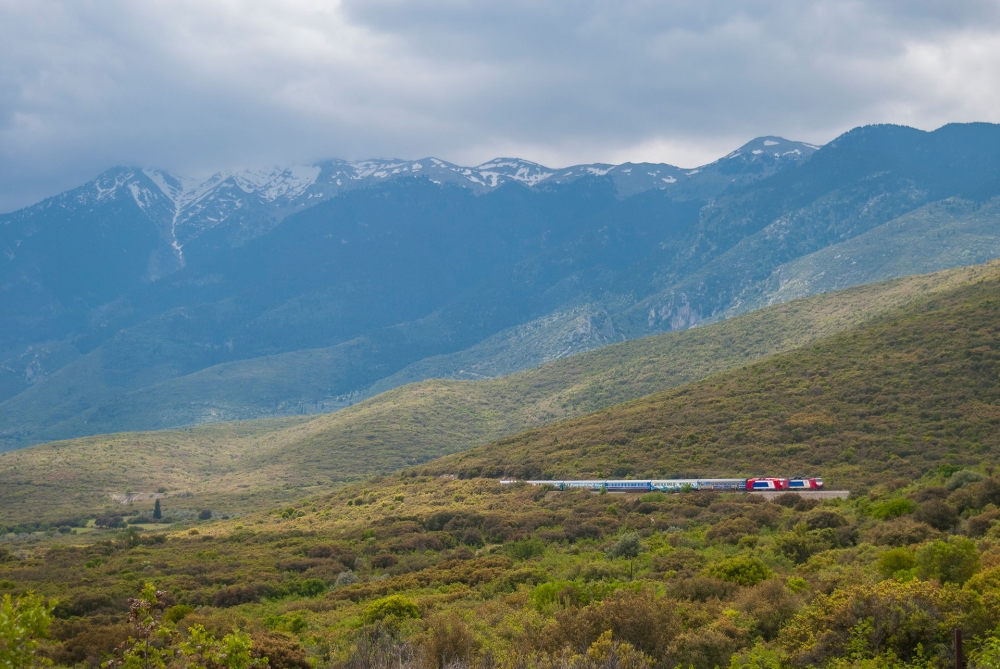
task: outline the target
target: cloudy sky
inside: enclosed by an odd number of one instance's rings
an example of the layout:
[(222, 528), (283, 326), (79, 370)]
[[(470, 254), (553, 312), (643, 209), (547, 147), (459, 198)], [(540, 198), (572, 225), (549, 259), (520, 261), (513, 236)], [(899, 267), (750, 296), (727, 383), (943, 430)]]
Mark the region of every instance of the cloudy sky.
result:
[(309, 162), (328, 157), (435, 157), (474, 165), (499, 155), (515, 155), (556, 167), (582, 162), (664, 161), (686, 167), (707, 163), (757, 135), (772, 134), (822, 144), (855, 125), (890, 121), (930, 129), (955, 121), (1000, 121), (1000, 6), (997, 2), (752, 0), (483, 1), (321, 0), (0, 0), (0, 211), (8, 211), (79, 184), (116, 163), (161, 167), (192, 176), (229, 168)]

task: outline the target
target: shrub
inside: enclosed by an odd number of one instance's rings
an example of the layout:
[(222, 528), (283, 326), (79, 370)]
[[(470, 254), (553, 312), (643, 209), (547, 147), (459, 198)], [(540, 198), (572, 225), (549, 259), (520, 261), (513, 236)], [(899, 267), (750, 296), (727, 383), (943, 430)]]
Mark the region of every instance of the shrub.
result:
[(809, 530), (828, 529), (834, 529), (842, 527), (848, 524), (846, 519), (838, 512), (828, 509), (817, 509), (808, 513), (803, 519)]
[(820, 530), (808, 530), (806, 523), (799, 523), (792, 531), (784, 533), (777, 538), (775, 545), (779, 552), (798, 564), (804, 563), (814, 554), (837, 547), (839, 542), (835, 531), (829, 528)]
[(985, 477), (980, 473), (970, 470), (962, 470), (954, 473), (949, 477), (945, 484), (946, 488), (953, 491), (975, 482), (982, 481)]
[(694, 601), (705, 602), (711, 599), (725, 600), (729, 598), (737, 586), (731, 583), (715, 578), (703, 576), (695, 576), (691, 577), (671, 579), (667, 585), (668, 595), (673, 598)]
[(735, 544), (744, 536), (756, 533), (759, 525), (748, 518), (739, 517), (737, 518), (727, 519), (716, 523), (710, 528), (706, 534), (706, 538), (711, 541), (719, 541), (723, 543)]
[(587, 649), (586, 656), (591, 662), (591, 666), (606, 667), (614, 667), (618, 669), (651, 669), (654, 663), (652, 658), (634, 648), (629, 642), (614, 642), (611, 631), (606, 631)]
[(257, 589), (251, 586), (233, 586), (224, 588), (216, 592), (213, 598), (213, 606), (220, 608), (226, 608), (248, 603), (253, 603), (258, 602), (260, 598)]
[(545, 543), (536, 538), (526, 539), (527, 540), (515, 541), (507, 546), (506, 551), (510, 557), (516, 560), (526, 560), (543, 555), (546, 548)]
[(882, 522), (868, 532), (867, 539), (876, 545), (893, 546), (903, 546), (921, 543), (939, 534), (926, 523), (918, 522), (909, 517), (903, 517), (887, 522)]
[(983, 603), (978, 594), (933, 582), (913, 580), (906, 582), (885, 580), (875, 584), (858, 585), (835, 591), (829, 595), (821, 594), (783, 629), (779, 638), (789, 665), (794, 667), (823, 666), (831, 659), (852, 656), (860, 660), (874, 658), (888, 651), (909, 662), (917, 652), (918, 647), (947, 649), (953, 629), (960, 628), (970, 637), (983, 632), (985, 619)]
[(191, 606), (183, 604), (179, 604), (168, 608), (164, 613), (163, 620), (169, 623), (176, 624), (185, 617), (193, 613), (195, 609)]
[(979, 560), (975, 543), (966, 537), (952, 536), (945, 540), (938, 540), (921, 546), (916, 553), (917, 574), (924, 579), (934, 578), (943, 583), (954, 583), (961, 585), (979, 570)]
[(251, 651), (252, 656), (256, 658), (266, 658), (270, 669), (312, 669), (312, 665), (308, 661), (305, 650), (301, 647), (297, 641), (285, 635), (273, 632), (255, 632), (250, 636), (253, 643)]
[(371, 567), (378, 569), (385, 569), (395, 565), (400, 561), (397, 557), (388, 553), (384, 553), (374, 557), (371, 562)]
[(309, 597), (316, 597), (326, 593), (327, 589), (327, 584), (322, 580), (315, 578), (310, 578), (299, 582), (297, 590), (302, 596)]
[(199, 512), (198, 517), (199, 520), (207, 520), (211, 519), (213, 514), (211, 510), (207, 509), (204, 509)]
[(419, 609), (413, 601), (400, 595), (392, 595), (373, 601), (363, 612), (362, 619), (367, 625), (391, 617), (402, 619), (420, 617)]
[(628, 588), (616, 591), (599, 602), (592, 603), (582, 608), (568, 608), (555, 613), (556, 624), (548, 640), (551, 650), (559, 650), (567, 646), (580, 649), (589, 647), (605, 633), (610, 630), (614, 639), (625, 641), (644, 653), (658, 659), (665, 659), (669, 652), (671, 642), (680, 630), (681, 625), (675, 600), (657, 596), (648, 588), (638, 591)]
[(966, 532), (969, 536), (976, 537), (982, 537), (1000, 517), (1000, 509), (991, 508), (978, 515), (969, 518), (966, 524)]
[(916, 510), (915, 504), (912, 500), (905, 498), (896, 498), (872, 505), (869, 510), (872, 517), (882, 520), (895, 518), (911, 514)]
[(919, 522), (924, 522), (938, 530), (945, 531), (951, 530), (958, 523), (958, 515), (956, 509), (945, 502), (938, 499), (933, 499), (924, 503), (915, 513), (913, 517)]
[(769, 579), (742, 591), (736, 599), (735, 606), (753, 619), (756, 631), (766, 640), (773, 640), (785, 623), (796, 614), (799, 604), (799, 599), (787, 589), (782, 581), (775, 579)]
[(421, 640), (424, 656), (431, 662), (431, 666), (443, 669), (447, 667), (462, 666), (470, 659), (475, 646), (475, 638), (466, 625), (456, 614), (437, 614), (428, 621), (427, 628)]
[(706, 574), (724, 581), (744, 586), (755, 585), (771, 577), (771, 571), (758, 557), (738, 555), (721, 561), (709, 566), (706, 570)]
[(785, 492), (771, 499), (771, 503), (773, 503), (786, 508), (793, 508), (796, 504), (804, 499), (801, 495), (796, 492)]
[(898, 577), (905, 581), (907, 577), (912, 577), (911, 571), (916, 565), (916, 559), (913, 552), (906, 548), (900, 547), (888, 550), (880, 555), (876, 565), (879, 573), (883, 578)]
[(350, 570), (339, 573), (334, 584), (338, 587), (348, 586), (357, 583), (360, 579)]

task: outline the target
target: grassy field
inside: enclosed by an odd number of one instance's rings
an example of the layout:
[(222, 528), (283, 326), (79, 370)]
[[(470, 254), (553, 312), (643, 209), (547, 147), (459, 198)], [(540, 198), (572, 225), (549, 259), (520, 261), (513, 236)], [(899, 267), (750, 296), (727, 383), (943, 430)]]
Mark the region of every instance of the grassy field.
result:
[(243, 513), (381, 473), (396, 471), (530, 429), (599, 410), (757, 361), (850, 329), (911, 301), (1000, 274), (998, 265), (992, 264), (924, 276), (912, 277), (779, 305), (706, 327), (622, 343), (554, 362), (536, 369), (489, 381), (429, 381), (398, 388), (339, 412), (318, 417), (224, 423), (183, 430), (101, 436), (40, 445), (0, 455), (0, 524), (56, 522), (126, 510), (109, 497), (131, 491), (150, 493), (166, 489), (164, 504), (185, 515), (206, 508), (225, 514)]

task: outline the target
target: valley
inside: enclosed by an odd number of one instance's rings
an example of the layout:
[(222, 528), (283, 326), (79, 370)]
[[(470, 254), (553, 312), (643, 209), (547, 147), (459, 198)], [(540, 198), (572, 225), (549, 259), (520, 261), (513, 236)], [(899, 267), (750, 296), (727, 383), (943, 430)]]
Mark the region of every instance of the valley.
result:
[(580, 354), (499, 379), (480, 381), (430, 380), (393, 389), (351, 407), (324, 416), (218, 423), (184, 430), (114, 434), (53, 443), (0, 454), (0, 525), (56, 523), (124, 511), (108, 496), (132, 490), (150, 493), (164, 488), (171, 504), (190, 516), (205, 508), (228, 514), (259, 510), (378, 474), (386, 474), (527, 430), (600, 410), (761, 360), (855, 328), (904, 305), (999, 275), (994, 263), (869, 285), (774, 306), (703, 327), (631, 341)]

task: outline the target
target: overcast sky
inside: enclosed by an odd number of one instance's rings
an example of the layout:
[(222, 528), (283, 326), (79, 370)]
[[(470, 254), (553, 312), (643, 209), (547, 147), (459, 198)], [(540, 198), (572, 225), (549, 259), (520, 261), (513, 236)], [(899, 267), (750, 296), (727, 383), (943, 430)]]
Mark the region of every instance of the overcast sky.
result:
[(310, 162), (329, 157), (436, 157), (467, 165), (510, 154), (556, 167), (583, 162), (663, 161), (688, 167), (710, 162), (753, 137), (769, 133), (820, 144), (861, 123), (893, 122), (931, 129), (952, 121), (1000, 121), (1000, 13), (997, 2), (748, 0), (649, 1), (445, 0), (431, 1), (207, 0), (0, 0), (0, 211), (9, 211), (83, 182), (116, 163), (160, 167), (193, 176), (224, 169)]

